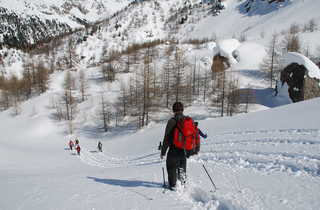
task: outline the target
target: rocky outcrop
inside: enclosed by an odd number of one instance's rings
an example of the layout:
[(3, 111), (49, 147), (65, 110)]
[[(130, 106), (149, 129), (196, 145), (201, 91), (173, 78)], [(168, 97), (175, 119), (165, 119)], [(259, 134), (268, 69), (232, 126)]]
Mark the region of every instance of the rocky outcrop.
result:
[(289, 90), (289, 96), (293, 102), (297, 102), (317, 97), (320, 97), (320, 80), (318, 79), (309, 77), (307, 73), (308, 71), (304, 65), (301, 65), (296, 63), (292, 63), (286, 67), (285, 68), (281, 73), (281, 79), (280, 77), (282, 84), (287, 83), (289, 87), (288, 92)]
[(305, 100), (317, 97), (320, 97), (320, 80), (318, 79), (307, 77), (305, 79), (304, 90), (305, 88), (304, 94), (304, 98)]
[(296, 63), (292, 63), (286, 67), (285, 68), (281, 73), (281, 77), (280, 77), (282, 84), (287, 83), (289, 87), (288, 92), (289, 90), (289, 95), (292, 101), (294, 102), (303, 101), (304, 99), (304, 77), (306, 73), (307, 69), (302, 65), (300, 65)]

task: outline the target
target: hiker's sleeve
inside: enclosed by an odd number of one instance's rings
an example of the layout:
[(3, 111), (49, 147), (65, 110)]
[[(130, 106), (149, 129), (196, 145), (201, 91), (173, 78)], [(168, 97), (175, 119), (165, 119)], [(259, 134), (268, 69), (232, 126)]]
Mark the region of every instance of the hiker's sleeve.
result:
[(204, 138), (207, 138), (207, 135), (202, 133), (202, 132), (199, 128), (199, 135)]
[(171, 143), (172, 139), (172, 132), (174, 128), (176, 123), (174, 119), (170, 119), (167, 124), (166, 126), (165, 133), (162, 145), (161, 154), (163, 156), (165, 155), (167, 150), (169, 146), (172, 142)]

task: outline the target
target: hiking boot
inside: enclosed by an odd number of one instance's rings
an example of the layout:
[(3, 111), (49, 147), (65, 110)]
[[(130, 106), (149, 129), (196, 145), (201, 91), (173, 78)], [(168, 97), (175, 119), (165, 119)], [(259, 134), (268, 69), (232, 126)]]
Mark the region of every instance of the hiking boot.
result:
[(177, 188), (174, 186), (169, 186), (169, 190), (173, 191), (177, 191)]

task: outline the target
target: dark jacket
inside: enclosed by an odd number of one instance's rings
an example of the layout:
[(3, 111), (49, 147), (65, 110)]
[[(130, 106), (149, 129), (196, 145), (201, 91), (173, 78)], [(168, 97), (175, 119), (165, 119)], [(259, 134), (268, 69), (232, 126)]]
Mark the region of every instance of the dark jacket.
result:
[(168, 148), (169, 148), (168, 156), (175, 156), (184, 157), (185, 155), (185, 150), (181, 149), (175, 147), (173, 143), (173, 138), (174, 130), (176, 126), (177, 122), (182, 120), (186, 117), (182, 114), (176, 114), (175, 116), (168, 121), (166, 126), (165, 133), (162, 145), (161, 154), (163, 156), (165, 156), (166, 153)]
[(202, 133), (202, 132), (198, 127), (199, 134), (201, 137), (206, 138), (207, 138), (207, 135)]

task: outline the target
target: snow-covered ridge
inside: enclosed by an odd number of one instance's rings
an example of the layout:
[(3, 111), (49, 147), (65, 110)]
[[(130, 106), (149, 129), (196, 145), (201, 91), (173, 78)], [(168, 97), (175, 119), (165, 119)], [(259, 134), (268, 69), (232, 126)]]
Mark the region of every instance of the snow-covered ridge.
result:
[(93, 22), (106, 18), (128, 4), (131, 1), (123, 0), (57, 0), (53, 1), (49, 0), (9, 0), (11, 1), (4, 0), (0, 0), (0, 6), (9, 10), (19, 15), (28, 16), (37, 16), (42, 19), (57, 19), (74, 22), (73, 17), (83, 19), (84, 21)]
[(30, 0), (24, 1), (14, 0), (10, 1), (4, 0), (0, 0), (0, 18), (1, 22), (0, 29), (0, 44), (3, 44), (15, 47), (26, 47), (41, 41), (45, 41), (53, 37), (69, 33), (75, 29), (84, 27), (84, 25), (88, 25), (107, 18), (131, 2), (125, 0), (121, 1), (76, 0), (70, 1), (65, 0), (49, 1), (36, 1)]
[[(189, 35), (195, 37), (208, 37), (209, 34), (215, 33), (220, 38), (227, 38), (236, 37), (245, 34), (248, 39), (252, 38), (256, 39), (258, 35), (271, 38), (272, 34), (279, 33), (284, 30), (287, 30), (293, 23), (300, 24), (304, 24), (313, 19), (316, 23), (320, 23), (320, 13), (317, 11), (320, 6), (320, 1), (308, 0), (293, 0), (276, 3), (276, 1), (270, 4), (266, 1), (259, 0), (255, 1), (248, 1), (228, 0), (226, 9), (221, 11), (221, 13), (217, 16), (208, 16), (199, 23)], [(255, 10), (247, 12), (245, 4), (256, 5)]]
[(37, 16), (33, 15), (24, 17), (6, 9), (0, 7), (0, 17), (1, 21), (0, 30), (2, 32), (0, 36), (0, 45), (3, 44), (14, 47), (18, 46), (23, 47), (37, 43), (39, 41), (47, 39), (67, 33), (71, 31), (71, 27), (67, 23), (63, 23), (56, 19), (41, 19)]

